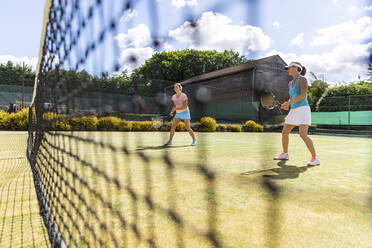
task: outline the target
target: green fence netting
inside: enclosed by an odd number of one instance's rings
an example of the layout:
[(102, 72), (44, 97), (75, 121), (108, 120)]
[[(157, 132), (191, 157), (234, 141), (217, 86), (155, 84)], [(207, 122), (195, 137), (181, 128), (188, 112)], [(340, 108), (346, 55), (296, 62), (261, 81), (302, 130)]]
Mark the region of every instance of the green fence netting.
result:
[(341, 112), (313, 112), (312, 115), (312, 124), (325, 125), (372, 125), (372, 111), (343, 111)]

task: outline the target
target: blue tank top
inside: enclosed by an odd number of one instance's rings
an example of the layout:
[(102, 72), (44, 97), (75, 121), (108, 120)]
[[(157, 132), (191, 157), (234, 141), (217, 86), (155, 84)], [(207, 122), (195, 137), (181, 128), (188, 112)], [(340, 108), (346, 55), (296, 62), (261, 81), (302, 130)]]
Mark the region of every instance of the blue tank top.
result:
[[(291, 86), (289, 90), (289, 95), (291, 96), (292, 100), (296, 99), (301, 93), (301, 88), (299, 84), (299, 79), (300, 81), (301, 76), (299, 75), (296, 80), (294, 87), (293, 85), (293, 81), (292, 81), (290, 86)], [(303, 106), (309, 106), (308, 100), (307, 99), (307, 95), (304, 99), (298, 102), (291, 104), (291, 109), (297, 108)]]

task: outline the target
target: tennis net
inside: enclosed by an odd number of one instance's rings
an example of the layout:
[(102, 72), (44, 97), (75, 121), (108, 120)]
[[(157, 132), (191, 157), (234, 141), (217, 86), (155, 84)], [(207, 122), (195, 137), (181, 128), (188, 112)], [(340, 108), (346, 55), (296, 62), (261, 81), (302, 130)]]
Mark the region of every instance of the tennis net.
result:
[[(103, 130), (107, 129), (105, 122), (97, 122), (99, 117), (121, 113), (129, 115), (157, 114), (167, 112), (169, 107), (169, 99), (161, 92), (141, 93), (145, 86), (138, 77), (127, 82), (121, 81), (122, 71), (134, 69), (140, 64), (143, 53), (161, 51), (167, 45), (161, 27), (164, 22), (160, 1), (85, 1), (47, 0), (46, 5), (43, 32), (32, 105), (29, 112), (29, 132), (27, 156), (31, 166), (41, 214), (47, 230), (52, 247), (135, 247), (139, 246), (164, 247), (229, 247), (229, 237), (223, 236), (224, 228), (218, 222), (217, 178), (237, 186), (252, 184), (246, 180), (236, 180), (235, 175), (223, 175), (208, 165), (208, 140), (205, 134), (198, 135), (199, 143), (191, 160), (180, 161), (169, 155), (169, 150), (159, 146), (145, 147), (144, 142), (149, 137), (144, 133), (119, 132), (125, 130), (126, 123), (121, 122), (115, 127), (118, 132), (87, 132), (93, 122)], [(267, 239), (270, 247), (277, 247), (278, 207), (279, 191), (271, 181), (265, 178), (257, 184), (263, 183), (273, 199), (269, 208)], [(182, 195), (192, 195), (198, 204), (190, 203), (198, 214), (191, 214), (182, 205), (189, 199), (180, 199), (179, 195), (182, 190), (177, 181), (184, 176), (191, 176), (195, 179), (187, 183), (193, 185)], [(133, 8), (144, 4), (148, 9), (147, 13), (141, 13), (148, 22), (150, 28), (149, 33), (140, 25), (133, 28), (129, 19), (136, 14)], [(207, 38), (198, 35), (198, 23), (193, 14), (189, 9), (181, 21), (193, 32), (192, 40), (197, 43)], [(257, 1), (245, 1), (250, 18), (256, 18)], [(203, 93), (193, 105), (196, 111), (203, 112)], [(224, 1), (212, 7), (217, 10), (229, 7), (229, 3)], [(118, 91), (128, 86), (132, 94), (124, 96)], [(167, 133), (162, 133), (156, 142), (165, 144)], [(143, 42), (148, 46), (142, 49), (135, 45)], [(162, 150), (153, 157), (150, 151)], [(108, 88), (117, 84), (117, 88)], [(111, 80), (111, 85), (105, 84)], [(120, 33), (124, 28), (125, 34)], [(127, 48), (124, 52), (119, 49)]]

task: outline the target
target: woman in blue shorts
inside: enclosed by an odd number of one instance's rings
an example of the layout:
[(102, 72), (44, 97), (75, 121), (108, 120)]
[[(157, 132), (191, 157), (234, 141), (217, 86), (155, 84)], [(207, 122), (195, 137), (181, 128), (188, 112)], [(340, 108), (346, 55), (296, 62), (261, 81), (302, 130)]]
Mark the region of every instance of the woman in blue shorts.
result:
[(170, 137), (166, 144), (164, 145), (171, 145), (172, 143), (172, 139), (173, 139), (177, 124), (182, 120), (184, 121), (186, 129), (189, 133), (193, 140), (191, 144), (194, 147), (197, 143), (193, 130), (191, 129), (190, 122), (191, 118), (190, 116), (190, 112), (188, 106), (188, 98), (186, 94), (182, 92), (182, 86), (180, 83), (176, 83), (175, 85), (174, 83), (174, 91), (177, 93), (172, 96), (172, 100), (174, 105), (170, 113), (171, 117), (176, 110), (176, 115), (174, 116), (170, 133)]

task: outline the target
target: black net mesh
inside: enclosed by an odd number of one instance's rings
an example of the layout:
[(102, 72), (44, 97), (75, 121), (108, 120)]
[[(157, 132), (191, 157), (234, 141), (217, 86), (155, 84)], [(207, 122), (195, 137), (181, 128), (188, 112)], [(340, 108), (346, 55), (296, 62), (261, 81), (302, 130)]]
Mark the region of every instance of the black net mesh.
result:
[[(207, 134), (198, 134), (199, 143), (188, 158), (180, 159), (170, 155), (171, 148), (166, 149), (162, 146), (149, 146), (149, 141), (160, 144), (166, 141), (168, 133), (160, 133), (155, 139), (144, 133), (124, 132), (129, 124), (121, 119), (105, 123), (101, 120), (97, 125), (97, 117), (114, 116), (132, 120), (150, 120), (153, 115), (168, 113), (170, 104), (164, 89), (175, 82), (157, 79), (146, 82), (134, 78), (126, 85), (116, 77), (125, 65), (137, 65), (139, 58), (135, 53), (126, 60), (119, 58), (120, 52), (117, 42), (118, 29), (124, 13), (139, 4), (148, 4), (147, 17), (151, 26), (152, 50), (161, 50), (165, 44), (160, 31), (159, 12), (162, 6), (156, 1), (81, 1), (53, 0), (47, 5), (44, 41), (41, 51), (33, 101), (29, 114), (28, 158), (31, 165), (41, 215), (44, 221), (52, 247), (135, 247), (139, 246), (162, 247), (230, 247), (233, 241), (241, 238), (247, 242), (251, 237), (245, 233), (235, 232), (241, 224), (236, 218), (229, 219), (229, 199), (217, 194), (219, 187), (229, 187), (244, 192), (251, 186), (263, 185), (268, 192), (269, 202), (267, 209), (269, 216), (263, 222), (266, 226), (264, 236), (260, 237), (268, 247), (277, 247), (279, 240), (277, 232), (279, 225), (279, 190), (268, 177), (261, 180), (237, 179), (236, 174), (224, 172), (223, 167), (211, 164), (208, 155), (211, 148)], [(194, 96), (191, 100), (191, 108), (194, 113), (209, 113), (207, 101), (245, 97), (247, 91), (237, 94), (235, 88), (230, 93), (223, 83), (207, 86), (195, 94), (191, 85), (185, 87), (185, 91)], [(257, 17), (258, 1), (246, 1), (248, 17), (253, 22)], [(190, 28), (199, 29), (191, 10), (186, 11), (182, 21), (189, 21)], [(157, 83), (161, 90), (141, 93), (144, 88)], [(230, 2), (220, 1), (213, 9), (229, 8)], [(105, 85), (106, 80), (116, 80), (117, 88)], [(253, 94), (248, 96), (251, 102), (258, 102), (260, 97)], [(200, 42), (207, 37), (200, 37), (196, 31), (193, 40)], [(95, 122), (101, 132), (89, 132)], [(243, 218), (245, 225), (249, 225), (249, 218)], [(263, 153), (271, 152), (264, 145)], [(234, 85), (242, 89), (251, 86)], [(210, 91), (214, 92), (212, 98), (207, 97)], [(129, 85), (132, 92), (124, 89)]]

